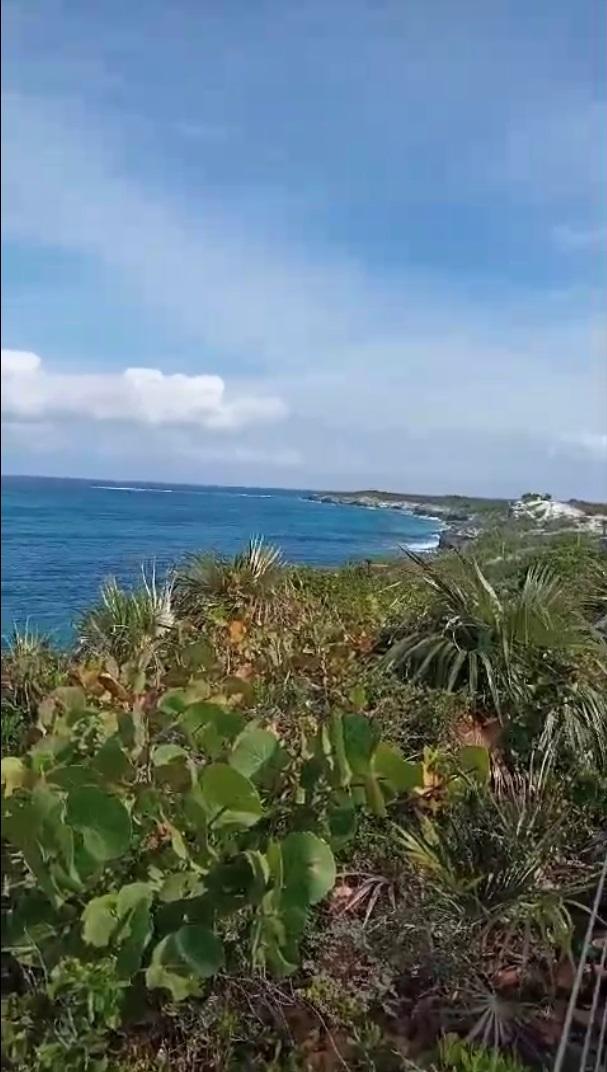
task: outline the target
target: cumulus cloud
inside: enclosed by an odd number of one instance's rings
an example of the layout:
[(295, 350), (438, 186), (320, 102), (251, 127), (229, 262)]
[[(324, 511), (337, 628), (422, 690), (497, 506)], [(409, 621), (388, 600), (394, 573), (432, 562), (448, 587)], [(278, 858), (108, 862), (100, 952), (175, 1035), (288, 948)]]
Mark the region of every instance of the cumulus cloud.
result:
[(281, 419), (286, 416), (286, 406), (280, 398), (272, 395), (258, 395), (227, 397), (225, 381), (217, 375), (166, 374), (155, 368), (128, 368), (121, 372), (103, 373), (61, 373), (46, 369), (39, 355), (26, 351), (2, 350), (2, 413), (5, 418), (20, 421), (42, 421), (71, 418), (98, 421), (117, 421), (154, 426), (166, 425), (200, 427), (211, 430), (236, 430), (247, 426)]

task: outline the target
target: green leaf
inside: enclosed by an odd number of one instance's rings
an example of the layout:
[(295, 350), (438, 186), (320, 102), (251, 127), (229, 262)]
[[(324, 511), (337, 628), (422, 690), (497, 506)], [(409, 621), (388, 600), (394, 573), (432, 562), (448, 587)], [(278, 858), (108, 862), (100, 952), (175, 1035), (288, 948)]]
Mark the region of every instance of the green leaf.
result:
[(224, 965), (224, 954), (222, 944), (209, 928), (198, 924), (189, 924), (163, 938), (156, 946), (153, 951), (150, 965), (146, 972), (146, 983), (149, 988), (161, 988), (168, 989), (176, 1002), (200, 993), (200, 980), (212, 977)]
[(185, 696), (188, 706), (200, 701), (206, 701), (211, 694), (212, 690), (208, 680), (198, 678), (188, 682), (185, 692)]
[(146, 742), (146, 720), (143, 713), (140, 709), (136, 708), (132, 711), (122, 711), (118, 713), (118, 732), (120, 739), (125, 747), (130, 751), (139, 752)]
[(180, 724), (188, 735), (193, 744), (200, 750), (205, 752), (212, 758), (218, 758), (225, 748), (227, 743), (233, 741), (246, 725), (246, 720), (243, 715), (225, 708), (218, 704), (201, 701), (190, 705), (180, 718)]
[(131, 838), (131, 821), (129, 813), (118, 799), (107, 794), (98, 788), (84, 786), (71, 791), (67, 798), (67, 823), (81, 832), (86, 850), (96, 860), (103, 862), (119, 857), (129, 849)]
[(363, 710), (367, 704), (367, 696), (365, 688), (359, 682), (351, 691), (349, 695), (349, 699), (353, 706), (358, 710)]
[(82, 913), (83, 930), (82, 935), (86, 944), (99, 948), (106, 947), (118, 923), (117, 906), (116, 908), (117, 898), (115, 893), (98, 896), (87, 903)]
[(303, 906), (315, 904), (323, 898), (334, 885), (336, 876), (335, 860), (328, 844), (323, 840), (309, 832), (296, 832), (288, 835), (281, 843), (281, 851), (284, 873), (284, 887), (287, 903), (297, 906)]
[(214, 866), (205, 878), (205, 886), (217, 913), (222, 915), (233, 912), (259, 899), (264, 891), (265, 882), (261, 886), (253, 853), (241, 853), (228, 860), (225, 860)]
[(90, 766), (83, 764), (75, 764), (55, 767), (47, 775), (47, 782), (60, 788), (65, 790), (69, 790), (85, 786), (99, 785), (100, 775)]
[(192, 786), (195, 776), (195, 769), (185, 749), (178, 745), (171, 743), (157, 745), (152, 752), (152, 763), (156, 769), (155, 781), (169, 786), (175, 790), (184, 790)]
[(348, 714), (343, 717), (344, 748), (348, 762), (353, 772), (358, 775), (368, 775), (371, 770), (371, 761), (379, 739), (379, 734), (377, 729), (368, 718), (360, 714)]
[(151, 758), (154, 766), (159, 767), (165, 766), (176, 760), (187, 760), (188, 754), (184, 748), (176, 744), (168, 743), (159, 745), (153, 749)]
[(8, 756), (1, 759), (1, 782), (5, 798), (9, 798), (15, 790), (25, 785), (29, 774), (29, 772), (22, 760), (17, 757)]
[(224, 952), (222, 944), (211, 930), (201, 925), (186, 925), (174, 934), (175, 948), (185, 964), (200, 978), (204, 979), (209, 978), (224, 966)]
[(71, 713), (76, 712), (80, 712), (86, 709), (86, 699), (83, 690), (77, 686), (62, 686), (55, 689), (51, 696), (64, 707), (65, 710)]
[(184, 690), (179, 688), (168, 689), (160, 699), (158, 703), (158, 710), (167, 715), (181, 715), (187, 706), (187, 701), (185, 695)]
[(201, 668), (206, 669), (212, 669), (216, 664), (216, 657), (212, 645), (205, 639), (199, 639), (186, 646), (180, 653), (183, 664), (192, 670)]
[(274, 734), (262, 728), (255, 722), (247, 726), (237, 737), (228, 760), (229, 764), (247, 778), (251, 778), (256, 775), (271, 762), (279, 748), (279, 742)]
[(300, 774), (300, 785), (307, 793), (312, 794), (318, 783), (325, 773), (326, 769), (326, 761), (314, 755), (313, 757), (305, 761), (302, 766)]
[(151, 937), (153, 928), (150, 910), (152, 899), (152, 889), (148, 883), (136, 882), (124, 886), (118, 891), (116, 908), (120, 919), (120, 926), (115, 936), (115, 940), (119, 946), (117, 958), (117, 969), (121, 978), (129, 978), (139, 970), (144, 950)]
[(21, 893), (14, 908), (8, 912), (3, 924), (2, 944), (4, 949), (14, 949), (17, 955), (24, 951), (36, 953), (36, 964), (40, 961), (40, 945), (50, 939), (55, 939), (59, 929), (65, 924), (65, 918), (57, 912), (40, 889)]
[(135, 773), (132, 765), (125, 751), (121, 746), (121, 738), (116, 735), (107, 740), (102, 746), (93, 760), (93, 767), (109, 782), (118, 782), (132, 779)]
[(201, 891), (202, 887), (200, 875), (195, 872), (172, 872), (166, 876), (158, 894), (160, 902), (169, 903), (182, 900), (193, 896)]
[(128, 926), (117, 956), (117, 969), (119, 977), (129, 979), (140, 969), (144, 951), (153, 933), (153, 927), (149, 904), (144, 900), (140, 900), (129, 913)]
[(217, 827), (232, 825), (247, 827), (254, 825), (260, 818), (263, 811), (260, 799), (253, 785), (242, 775), (227, 764), (217, 763), (204, 768), (200, 777), (200, 786), (202, 799), (210, 820)]
[(340, 792), (333, 797), (328, 808), (327, 815), (332, 844), (334, 848), (342, 847), (355, 835), (357, 823), (356, 810), (352, 800), (347, 792)]
[(479, 745), (466, 745), (459, 749), (457, 755), (457, 761), (460, 768), (480, 781), (484, 783), (488, 782), (490, 775), (490, 757), (488, 749)]
[(399, 793), (408, 791), (423, 785), (423, 764), (406, 761), (397, 748), (393, 746), (380, 742), (373, 757), (373, 771), (380, 779), (385, 780), (394, 792)]
[(351, 773), (346, 754), (344, 731), (343, 716), (339, 712), (334, 712), (330, 714), (328, 730), (337, 780), (337, 784), (342, 787), (347, 786), (350, 780)]
[(290, 975), (299, 965), (299, 942), (308, 917), (307, 908), (303, 907), (279, 905), (274, 894), (269, 894), (264, 900), (254, 939), (253, 959), (256, 963), (269, 964), (275, 974), (281, 977)]
[(117, 894), (117, 898), (116, 905), (119, 916), (125, 916), (134, 908), (143, 903), (150, 905), (152, 900), (152, 888), (149, 883), (141, 882), (134, 882), (121, 887)]
[(185, 967), (175, 945), (174, 934), (169, 934), (160, 941), (154, 948), (150, 964), (146, 971), (146, 984), (149, 989), (161, 988), (169, 990), (175, 1002), (181, 1001), (191, 996), (197, 996), (200, 992), (200, 981), (194, 974)]
[(270, 870), (267, 858), (259, 850), (249, 850), (244, 853), (249, 863), (254, 879), (252, 895), (254, 900), (260, 898), (265, 891), (270, 877)]
[(369, 809), (373, 814), (379, 817), (385, 817), (386, 813), (385, 799), (376, 776), (372, 774), (365, 777), (364, 784), (366, 802)]

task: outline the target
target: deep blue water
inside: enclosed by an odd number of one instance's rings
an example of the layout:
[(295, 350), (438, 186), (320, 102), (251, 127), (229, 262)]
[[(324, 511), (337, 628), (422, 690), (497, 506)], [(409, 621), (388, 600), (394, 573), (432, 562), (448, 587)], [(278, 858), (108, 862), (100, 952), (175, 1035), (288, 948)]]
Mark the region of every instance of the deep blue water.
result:
[(404, 545), (419, 549), (431, 547), (436, 542), (437, 522), (388, 510), (374, 510), (305, 501), (306, 492), (262, 489), (149, 484), (121, 486), (103, 481), (15, 477), (2, 477), (2, 635), (9, 633), (14, 623), (30, 625), (53, 636), (59, 642), (68, 641), (73, 620), (94, 601), (101, 581), (112, 575), (128, 585), (139, 581), (142, 563), (155, 563), (159, 574), (191, 551), (212, 549), (231, 554), (241, 548), (251, 536), (262, 534), (268, 542), (280, 546), (287, 560), (322, 565), (336, 565), (346, 561), (389, 554)]

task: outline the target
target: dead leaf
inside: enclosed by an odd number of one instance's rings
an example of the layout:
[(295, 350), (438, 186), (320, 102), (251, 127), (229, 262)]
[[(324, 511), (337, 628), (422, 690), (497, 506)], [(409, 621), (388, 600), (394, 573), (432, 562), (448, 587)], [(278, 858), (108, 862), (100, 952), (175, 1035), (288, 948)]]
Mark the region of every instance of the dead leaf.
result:
[(243, 621), (236, 619), (229, 623), (229, 636), (232, 643), (237, 644), (241, 642), (246, 632), (246, 627)]
[(501, 990), (510, 990), (519, 988), (521, 981), (521, 972), (520, 968), (512, 967), (498, 970), (494, 975), (493, 982), (496, 989)]
[(126, 701), (130, 698), (127, 691), (121, 683), (113, 678), (108, 672), (100, 672), (98, 676), (99, 683), (112, 697), (121, 701)]

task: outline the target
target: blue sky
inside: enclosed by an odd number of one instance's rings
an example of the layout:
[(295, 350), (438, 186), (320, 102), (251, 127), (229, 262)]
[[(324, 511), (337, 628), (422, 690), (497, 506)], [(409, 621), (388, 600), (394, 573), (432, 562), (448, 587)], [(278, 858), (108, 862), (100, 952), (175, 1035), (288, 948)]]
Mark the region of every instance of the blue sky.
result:
[(5, 472), (316, 487), (369, 487), (514, 495), (530, 487), (595, 498), (607, 496), (607, 371), (604, 297), (607, 278), (607, 112), (603, 5), (597, 1), (373, 0), (174, 2), (80, 4), (22, 0), (5, 5), (3, 16), (3, 447)]

